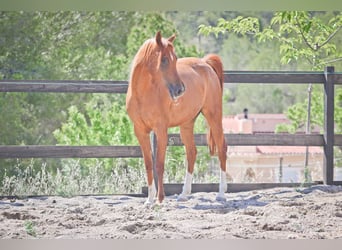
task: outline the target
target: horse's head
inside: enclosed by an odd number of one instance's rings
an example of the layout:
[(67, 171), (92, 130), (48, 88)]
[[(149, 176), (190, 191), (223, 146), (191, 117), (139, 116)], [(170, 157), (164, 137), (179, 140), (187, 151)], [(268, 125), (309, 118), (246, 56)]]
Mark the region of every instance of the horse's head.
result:
[(172, 99), (175, 99), (181, 95), (185, 91), (185, 87), (183, 83), (179, 77), (176, 66), (177, 61), (177, 57), (174, 50), (173, 42), (175, 38), (175, 35), (173, 35), (167, 39), (163, 38), (162, 37), (160, 32), (157, 32), (155, 39), (156, 45), (157, 45), (156, 50), (158, 55), (157, 60), (156, 70), (162, 74), (162, 77), (165, 81)]

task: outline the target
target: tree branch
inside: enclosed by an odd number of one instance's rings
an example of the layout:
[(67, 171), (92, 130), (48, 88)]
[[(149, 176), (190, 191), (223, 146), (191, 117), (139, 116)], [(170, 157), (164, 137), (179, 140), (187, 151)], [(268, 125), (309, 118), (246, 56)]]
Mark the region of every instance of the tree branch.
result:
[(306, 38), (302, 30), (302, 27), (299, 22), (297, 16), (296, 18), (296, 23), (299, 28), (299, 31), (303, 39), (306, 44), (311, 50), (315, 51), (318, 49), (314, 47), (313, 47)]
[(333, 60), (325, 61), (324, 64), (328, 65), (327, 64), (339, 61), (342, 61), (342, 57), (338, 57), (340, 58), (331, 59)]
[(320, 48), (327, 44), (337, 33), (342, 27), (342, 26), (339, 26), (334, 32), (330, 34), (326, 41), (322, 43), (323, 44), (317, 46), (317, 48)]

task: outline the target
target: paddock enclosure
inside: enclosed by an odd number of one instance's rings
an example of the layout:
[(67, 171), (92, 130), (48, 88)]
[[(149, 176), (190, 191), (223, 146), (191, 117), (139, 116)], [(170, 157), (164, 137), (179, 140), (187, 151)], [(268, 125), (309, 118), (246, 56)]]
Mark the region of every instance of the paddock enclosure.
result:
[[(342, 72), (334, 72), (334, 67), (327, 67), (322, 71), (313, 72), (265, 71), (224, 71), (224, 80), (225, 84), (236, 83), (242, 84), (246, 83), (251, 84), (258, 84), (262, 83), (269, 84), (323, 84), (324, 88), (324, 132), (321, 134), (224, 134), (228, 145), (233, 146), (254, 146), (258, 145), (277, 146), (322, 146), (324, 150), (322, 171), (323, 175), (323, 183), (329, 185), (342, 185), (342, 181), (338, 181), (334, 180), (334, 146), (342, 146), (342, 135), (338, 134), (334, 134), (334, 91), (335, 85), (342, 85)], [(19, 146), (17, 145), (0, 145), (0, 158), (128, 158), (143, 157), (139, 146), (58, 146), (52, 145), (48, 146), (38, 145)], [(126, 94), (128, 84), (127, 81), (55, 81), (33, 80), (0, 80), (0, 92), (43, 92), (66, 93), (101, 93)], [(228, 183), (228, 192), (253, 190), (274, 187), (283, 187), (296, 186), (296, 183), (260, 183), (248, 184)], [(193, 192), (211, 192), (217, 190), (219, 184), (193, 184)], [(169, 134), (168, 146), (178, 146), (182, 145), (179, 134)], [(166, 194), (173, 194), (181, 189), (181, 184), (165, 184), (165, 190)], [(195, 134), (195, 141), (197, 146), (207, 146), (206, 134)]]

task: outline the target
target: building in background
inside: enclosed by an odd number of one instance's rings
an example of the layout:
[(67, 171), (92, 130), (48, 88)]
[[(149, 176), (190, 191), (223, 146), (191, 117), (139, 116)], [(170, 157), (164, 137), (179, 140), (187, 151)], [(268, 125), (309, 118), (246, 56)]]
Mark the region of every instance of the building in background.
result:
[[(228, 141), (227, 159), (228, 173), (233, 182), (300, 182), (304, 181), (304, 166), (306, 147), (298, 146), (230, 146)], [(283, 123), (289, 124), (290, 122), (284, 114), (249, 114), (246, 108), (243, 114), (239, 114), (234, 116), (228, 116), (223, 118), (223, 125), (224, 133), (245, 134), (273, 134), (277, 125)], [(309, 148), (309, 172), (312, 181), (322, 180), (323, 148), (315, 146)], [(320, 133), (319, 128), (314, 128), (311, 133)]]

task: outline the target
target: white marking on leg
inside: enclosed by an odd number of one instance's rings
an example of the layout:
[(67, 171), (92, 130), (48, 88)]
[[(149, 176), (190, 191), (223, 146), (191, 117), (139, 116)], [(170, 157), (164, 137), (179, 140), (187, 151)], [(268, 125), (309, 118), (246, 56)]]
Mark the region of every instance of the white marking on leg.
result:
[(227, 177), (226, 172), (221, 170), (220, 173), (220, 192), (221, 192), (225, 193), (227, 190)]
[(148, 197), (146, 201), (145, 200), (145, 205), (152, 205), (154, 202), (155, 196), (156, 198), (156, 190), (155, 185), (153, 180), (152, 185), (148, 186)]
[(220, 171), (220, 180), (219, 191), (216, 198), (217, 201), (226, 201), (225, 195), (224, 194), (227, 190), (227, 185), (226, 172), (221, 170)]
[(191, 195), (191, 187), (193, 175), (188, 172), (187, 171), (185, 178), (182, 192), (178, 197), (178, 201), (184, 201), (188, 200), (187, 197), (190, 193)]
[(181, 193), (188, 195), (191, 193), (191, 188), (193, 175), (188, 172), (187, 171), (185, 178), (183, 189), (183, 192)]

